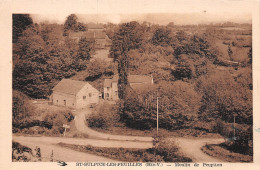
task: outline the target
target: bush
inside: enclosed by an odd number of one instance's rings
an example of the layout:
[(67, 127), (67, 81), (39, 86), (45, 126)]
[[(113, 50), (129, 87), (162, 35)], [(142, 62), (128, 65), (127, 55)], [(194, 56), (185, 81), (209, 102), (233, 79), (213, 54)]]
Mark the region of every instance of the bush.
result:
[(68, 110), (66, 111), (57, 111), (53, 113), (49, 113), (45, 115), (44, 120), (44, 121), (49, 123), (54, 126), (58, 126), (60, 127), (64, 124), (68, 123), (74, 119), (74, 117), (70, 111)]
[(180, 153), (179, 149), (175, 143), (175, 142), (169, 139), (159, 137), (154, 140), (158, 140), (154, 142), (158, 144), (155, 144), (154, 149), (156, 150), (156, 154), (163, 157), (163, 160), (166, 162), (192, 162), (192, 159), (189, 158), (184, 156)]
[(252, 145), (249, 143), (251, 143), (253, 139), (252, 124), (251, 126), (245, 125), (235, 124), (235, 137), (234, 134), (234, 129), (233, 124), (224, 123), (224, 122), (219, 119), (218, 119), (214, 127), (214, 131), (217, 133), (221, 134), (226, 140), (225, 144), (228, 149), (232, 150), (232, 151), (244, 154), (252, 155), (253, 153)]
[(89, 126), (92, 127), (104, 129), (106, 129), (117, 124), (119, 120), (119, 116), (117, 112), (117, 106), (115, 105), (111, 105), (108, 103), (102, 103), (98, 105), (97, 106), (93, 114), (88, 117), (87, 120)]
[(29, 98), (24, 94), (23, 93), (16, 90), (13, 90), (12, 110), (12, 119), (13, 125), (19, 124), (20, 123), (26, 119), (32, 114), (33, 110), (29, 102)]

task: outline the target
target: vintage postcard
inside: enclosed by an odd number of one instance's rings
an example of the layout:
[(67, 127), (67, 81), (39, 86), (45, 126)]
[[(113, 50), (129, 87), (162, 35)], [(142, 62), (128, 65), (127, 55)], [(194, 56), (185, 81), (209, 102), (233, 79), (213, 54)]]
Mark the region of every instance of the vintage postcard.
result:
[(1, 12), (1, 33), (2, 37), (1, 52), (1, 150), (1, 169), (33, 169), (37, 168), (48, 169), (61, 168), (116, 169), (133, 169), (137, 168), (156, 169), (190, 168), (201, 169), (215, 168), (220, 169), (240, 168), (245, 169), (260, 169), (259, 137), (260, 133), (259, 96), (259, 2), (254, 0), (125, 0), (79, 0), (43, 1), (22, 0), (0, 2)]

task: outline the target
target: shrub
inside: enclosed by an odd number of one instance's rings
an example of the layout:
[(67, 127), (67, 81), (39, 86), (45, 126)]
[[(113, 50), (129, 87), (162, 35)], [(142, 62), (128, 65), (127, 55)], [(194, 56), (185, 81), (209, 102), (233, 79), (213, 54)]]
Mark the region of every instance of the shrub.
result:
[(21, 122), (30, 116), (33, 111), (32, 107), (30, 106), (29, 99), (26, 95), (21, 92), (17, 91), (18, 90), (13, 90), (13, 94), (12, 109), (12, 119), (13, 125), (19, 124)]
[(225, 136), (226, 141), (225, 143), (226, 147), (231, 150), (239, 153), (251, 155), (253, 154), (252, 145), (251, 147), (250, 142), (252, 142), (253, 138), (252, 126), (245, 125), (235, 124), (235, 137), (234, 134), (234, 129), (233, 124), (229, 124), (224, 122), (219, 119), (218, 119), (215, 124), (214, 129), (215, 132), (221, 134), (224, 138)]
[(105, 102), (98, 105), (97, 106), (94, 112), (87, 120), (90, 127), (94, 127), (99, 128), (106, 129), (112, 126), (113, 125), (114, 127), (119, 120), (119, 116), (117, 112), (117, 106), (115, 105), (110, 105), (110, 104)]
[(169, 139), (159, 137), (159, 138), (155, 139), (157, 140), (157, 145), (155, 145), (154, 149), (156, 150), (156, 154), (157, 154), (163, 157), (163, 160), (166, 162), (190, 162), (193, 160), (189, 158), (182, 155), (180, 152), (178, 147), (175, 143), (175, 142)]

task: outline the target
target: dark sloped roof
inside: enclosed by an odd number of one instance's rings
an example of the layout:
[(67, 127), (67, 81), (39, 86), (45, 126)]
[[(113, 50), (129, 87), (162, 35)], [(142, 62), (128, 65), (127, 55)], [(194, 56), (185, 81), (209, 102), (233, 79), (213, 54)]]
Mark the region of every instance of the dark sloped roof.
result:
[(90, 23), (88, 23), (87, 26), (88, 29), (103, 29), (103, 25), (101, 24), (96, 24), (92, 22)]
[(53, 89), (53, 91), (60, 92), (68, 94), (76, 95), (86, 84), (88, 84), (87, 82), (74, 80), (68, 79), (62, 79)]

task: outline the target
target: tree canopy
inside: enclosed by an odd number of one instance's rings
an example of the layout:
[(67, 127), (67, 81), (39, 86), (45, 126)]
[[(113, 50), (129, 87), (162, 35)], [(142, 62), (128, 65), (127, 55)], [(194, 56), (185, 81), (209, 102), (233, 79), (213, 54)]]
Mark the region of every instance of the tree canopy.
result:
[(16, 43), (18, 39), (22, 34), (23, 31), (29, 26), (33, 24), (33, 21), (29, 14), (13, 14), (12, 16), (13, 28), (12, 37), (13, 43)]

